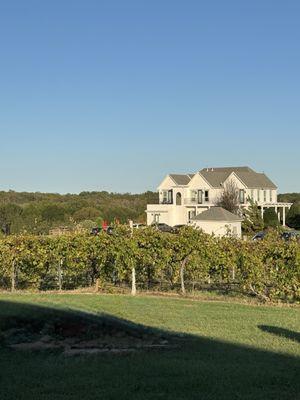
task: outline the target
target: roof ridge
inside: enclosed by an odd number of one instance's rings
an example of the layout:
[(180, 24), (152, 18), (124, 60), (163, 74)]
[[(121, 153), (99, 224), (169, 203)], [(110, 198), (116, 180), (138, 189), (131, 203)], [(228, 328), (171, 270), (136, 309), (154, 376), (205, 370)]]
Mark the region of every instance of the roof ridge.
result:
[(242, 218), (223, 208), (223, 207), (218, 206), (214, 206), (210, 208), (197, 215), (192, 219), (196, 220), (200, 220), (207, 221), (211, 220), (228, 222), (233, 221), (242, 221)]

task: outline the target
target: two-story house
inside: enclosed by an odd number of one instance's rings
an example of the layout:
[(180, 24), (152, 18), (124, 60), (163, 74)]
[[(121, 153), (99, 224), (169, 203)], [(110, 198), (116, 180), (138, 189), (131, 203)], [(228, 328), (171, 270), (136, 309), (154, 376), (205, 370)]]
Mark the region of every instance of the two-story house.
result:
[(285, 225), (286, 211), (291, 207), (291, 203), (285, 203), (277, 202), (277, 186), (263, 173), (259, 173), (248, 167), (226, 167), (224, 168), (205, 168), (194, 174), (168, 174), (158, 187), (159, 200), (159, 204), (149, 204), (147, 207), (147, 224), (149, 225), (156, 222), (165, 223), (171, 226), (182, 224), (187, 224), (198, 214), (216, 205), (224, 189), (229, 182), (232, 182), (238, 190), (240, 209), (249, 207), (250, 199), (257, 203), (263, 215), (264, 210), (271, 207), (274, 208), (276, 213), (281, 215), (283, 225)]

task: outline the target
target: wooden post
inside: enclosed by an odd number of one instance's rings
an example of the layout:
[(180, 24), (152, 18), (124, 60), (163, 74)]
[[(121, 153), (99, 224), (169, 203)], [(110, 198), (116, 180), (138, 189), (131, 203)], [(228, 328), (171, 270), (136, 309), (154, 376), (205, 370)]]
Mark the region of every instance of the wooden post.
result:
[(15, 276), (16, 278), (15, 269), (15, 261), (12, 262), (11, 278), (11, 292), (14, 292), (15, 290)]
[(132, 284), (131, 295), (135, 296), (136, 294), (136, 278), (135, 269), (133, 266), (132, 271)]
[(62, 266), (63, 262), (62, 258), (59, 262), (58, 267), (58, 285), (59, 291), (62, 291)]
[[(132, 267), (132, 282), (131, 295), (134, 296), (136, 295), (136, 274), (135, 267)], [(133, 235), (133, 221), (131, 220), (129, 220), (129, 224), (131, 232), (131, 238)]]
[(232, 272), (232, 279), (234, 282), (235, 278), (235, 268), (233, 265)]
[(188, 260), (188, 257), (187, 257), (182, 261), (180, 271), (181, 287), (181, 291), (184, 296), (186, 293), (184, 279), (184, 272), (186, 264)]
[(99, 290), (99, 286), (100, 280), (101, 279), (97, 278), (95, 284), (95, 292), (97, 293)]

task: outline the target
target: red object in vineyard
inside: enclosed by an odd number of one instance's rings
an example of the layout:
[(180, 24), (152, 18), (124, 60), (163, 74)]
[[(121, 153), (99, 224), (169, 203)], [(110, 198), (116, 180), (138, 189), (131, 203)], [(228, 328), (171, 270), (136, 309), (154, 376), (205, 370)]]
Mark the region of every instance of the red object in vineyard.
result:
[(102, 228), (103, 230), (107, 230), (108, 225), (107, 221), (104, 220), (102, 223)]

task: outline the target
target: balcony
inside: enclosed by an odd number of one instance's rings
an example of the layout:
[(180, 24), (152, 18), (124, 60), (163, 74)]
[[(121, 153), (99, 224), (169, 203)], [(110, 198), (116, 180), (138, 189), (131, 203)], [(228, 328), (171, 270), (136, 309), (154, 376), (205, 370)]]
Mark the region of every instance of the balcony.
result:
[(167, 213), (171, 211), (172, 209), (172, 207), (170, 207), (170, 204), (148, 204), (147, 207), (146, 212), (149, 213)]
[(159, 203), (161, 205), (169, 205), (173, 204), (173, 201), (171, 200), (160, 200)]
[(203, 202), (199, 202), (198, 198), (184, 198), (184, 204), (187, 205), (197, 205), (201, 206), (205, 205), (209, 205), (210, 203), (209, 199), (204, 200)]

